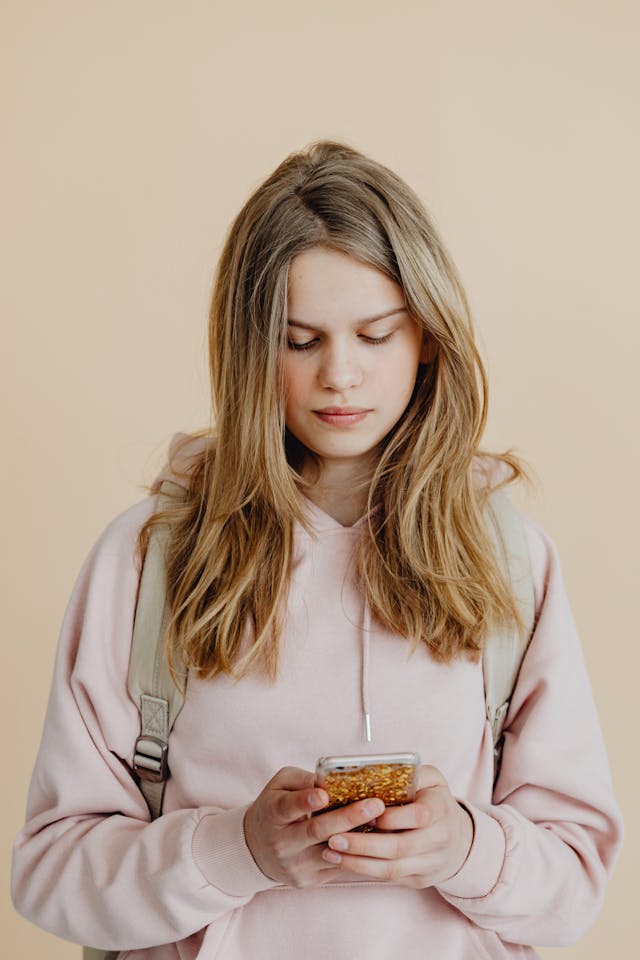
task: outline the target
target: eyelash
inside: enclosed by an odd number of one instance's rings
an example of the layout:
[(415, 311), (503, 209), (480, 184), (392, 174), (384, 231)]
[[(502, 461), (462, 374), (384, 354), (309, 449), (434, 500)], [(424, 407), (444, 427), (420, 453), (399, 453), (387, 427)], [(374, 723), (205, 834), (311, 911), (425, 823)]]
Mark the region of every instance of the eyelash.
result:
[[(287, 341), (287, 348), (298, 351), (311, 350), (316, 344), (318, 340), (314, 339), (302, 344), (298, 344), (291, 341)], [(367, 337), (362, 335), (363, 339), (367, 344), (375, 346), (382, 344), (390, 340), (392, 336), (392, 332), (382, 337), (376, 338)]]

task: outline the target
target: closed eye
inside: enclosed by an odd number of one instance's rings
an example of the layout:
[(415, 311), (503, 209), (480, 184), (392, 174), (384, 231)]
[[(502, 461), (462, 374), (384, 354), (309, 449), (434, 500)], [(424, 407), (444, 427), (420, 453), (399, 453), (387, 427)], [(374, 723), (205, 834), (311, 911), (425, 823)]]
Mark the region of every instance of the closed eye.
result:
[[(287, 341), (287, 348), (294, 350), (311, 350), (318, 342), (317, 337), (311, 340), (304, 343), (296, 343), (290, 340)], [(384, 336), (376, 338), (367, 336), (363, 334), (359, 336), (364, 342), (370, 345), (380, 345), (390, 340), (393, 334), (392, 332)]]

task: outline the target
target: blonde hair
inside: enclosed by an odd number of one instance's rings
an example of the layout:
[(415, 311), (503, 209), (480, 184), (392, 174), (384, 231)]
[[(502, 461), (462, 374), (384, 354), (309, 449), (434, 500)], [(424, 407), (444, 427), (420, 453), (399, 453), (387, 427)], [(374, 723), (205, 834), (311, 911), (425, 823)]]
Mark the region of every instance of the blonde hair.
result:
[[(345, 144), (323, 140), (287, 157), (254, 192), (231, 225), (217, 267), (209, 320), (210, 364), (215, 435), (191, 464), (187, 497), (151, 517), (140, 533), (141, 552), (151, 524), (168, 522), (167, 576), (171, 618), (167, 641), (171, 667), (192, 667), (202, 678), (225, 672), (240, 677), (257, 665), (273, 678), (277, 675), (278, 643), (286, 610), (294, 522), (308, 526), (300, 468), (303, 458), (314, 459), (287, 430), (284, 418), (282, 355), (286, 344), (288, 268), (293, 256), (317, 244), (341, 251), (375, 267), (401, 286), (409, 313), (425, 330), (434, 348), (434, 360), (420, 367), (410, 404), (384, 443), (368, 491), (368, 517), (357, 547), (356, 570), (374, 618), (415, 646), (425, 642), (434, 658), (444, 662), (463, 655), (477, 658), (489, 630), (497, 624), (522, 624), (509, 583), (504, 579), (483, 519), (483, 507), (490, 490), (528, 474), (514, 453), (491, 454), (478, 449), (487, 416), (487, 377), (475, 344), (468, 302), (455, 267), (417, 195), (394, 172)], [(491, 485), (493, 466), (507, 466), (507, 478)]]

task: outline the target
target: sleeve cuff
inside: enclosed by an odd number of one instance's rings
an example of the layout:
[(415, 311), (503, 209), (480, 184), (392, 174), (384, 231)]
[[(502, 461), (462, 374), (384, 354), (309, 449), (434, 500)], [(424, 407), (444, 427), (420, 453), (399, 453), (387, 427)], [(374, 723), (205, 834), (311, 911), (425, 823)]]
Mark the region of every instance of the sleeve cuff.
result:
[(192, 855), (196, 865), (208, 883), (230, 896), (246, 897), (278, 885), (275, 881), (266, 876), (257, 865), (246, 843), (243, 824), (247, 806), (226, 811), (205, 813), (196, 825), (192, 840)]
[(474, 838), (467, 858), (458, 872), (448, 879), (437, 885), (438, 890), (447, 896), (468, 899), (485, 897), (491, 892), (497, 883), (503, 867), (506, 848), (506, 839), (500, 823), (493, 817), (471, 804), (463, 803), (474, 823)]

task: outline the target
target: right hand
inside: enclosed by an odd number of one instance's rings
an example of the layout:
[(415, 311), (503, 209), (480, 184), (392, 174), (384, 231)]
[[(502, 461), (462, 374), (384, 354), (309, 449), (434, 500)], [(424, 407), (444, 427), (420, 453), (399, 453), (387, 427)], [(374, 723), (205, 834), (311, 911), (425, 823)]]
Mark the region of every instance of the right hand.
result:
[(244, 820), (245, 839), (256, 864), (266, 876), (275, 881), (294, 887), (311, 887), (325, 884), (338, 876), (343, 870), (327, 863), (321, 856), (329, 837), (365, 824), (382, 814), (385, 808), (383, 802), (376, 798), (356, 802), (312, 817), (307, 816), (322, 809), (330, 801), (325, 790), (314, 787), (314, 774), (301, 768), (285, 767), (277, 772), (246, 812)]

